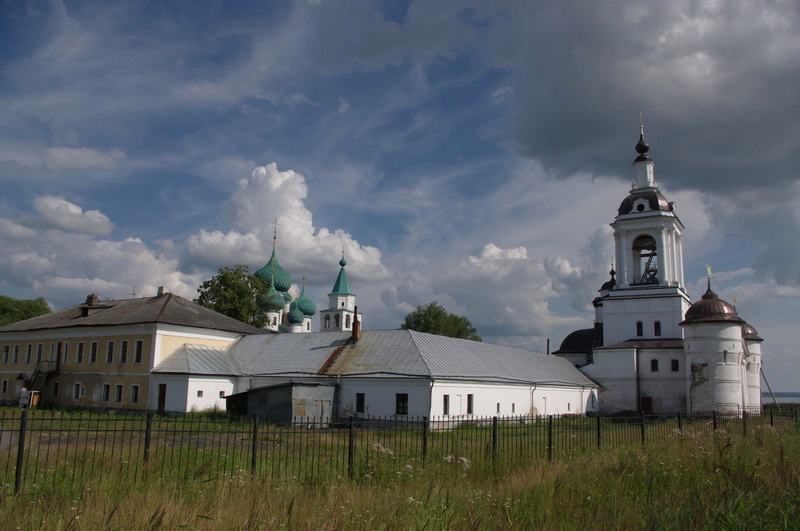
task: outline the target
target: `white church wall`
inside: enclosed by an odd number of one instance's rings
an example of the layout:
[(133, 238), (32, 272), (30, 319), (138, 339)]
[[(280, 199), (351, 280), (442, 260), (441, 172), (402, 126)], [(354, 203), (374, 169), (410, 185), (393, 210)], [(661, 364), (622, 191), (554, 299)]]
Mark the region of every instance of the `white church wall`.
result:
[(732, 322), (713, 322), (711, 323), (697, 323), (685, 326), (685, 346), (687, 361), (690, 365), (689, 396), (691, 412), (698, 413), (712, 411), (739, 412), (745, 405), (746, 382), (742, 381), (743, 344), (740, 324)]
[(159, 391), (159, 386), (162, 384), (166, 385), (166, 399), (164, 405), (164, 410), (168, 412), (183, 413), (187, 412), (188, 408), (187, 395), (188, 397), (188, 377), (185, 375), (167, 375), (155, 373), (152, 377), (152, 382), (149, 393), (148, 408), (155, 411), (158, 407)]
[[(609, 345), (636, 338), (649, 339), (660, 338), (683, 338), (683, 332), (678, 324), (688, 308), (688, 303), (684, 297), (675, 294), (678, 290), (674, 288), (669, 290), (674, 296), (663, 297), (650, 290), (643, 290), (642, 295), (649, 295), (649, 298), (624, 298), (611, 296), (603, 301), (603, 310), (604, 344)], [(642, 335), (637, 337), (636, 321), (642, 322)], [(660, 324), (661, 335), (656, 335), (655, 324), (658, 320)]]
[(227, 396), (233, 394), (234, 384), (232, 378), (191, 377), (188, 382), (187, 395), (187, 411), (200, 411), (212, 409), (218, 409), (224, 411), (226, 408), (226, 400), (221, 396)]
[[(356, 378), (342, 378), (339, 383), (339, 416), (346, 417), (352, 415), (362, 415), (376, 417), (385, 417), (400, 418), (429, 416), (431, 408), (431, 381), (427, 379), (391, 379), (387, 378), (373, 379), (354, 377)], [(408, 403), (407, 414), (397, 414), (398, 395), (407, 395)], [(364, 393), (364, 411), (359, 413), (356, 409), (357, 393)]]

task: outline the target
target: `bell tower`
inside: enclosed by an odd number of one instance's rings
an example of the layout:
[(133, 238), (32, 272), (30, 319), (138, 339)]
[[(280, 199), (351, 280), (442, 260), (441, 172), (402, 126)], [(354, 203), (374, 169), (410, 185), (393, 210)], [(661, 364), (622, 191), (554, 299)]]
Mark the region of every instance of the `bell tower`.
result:
[(689, 299), (685, 292), (682, 247), (682, 233), (684, 227), (676, 213), (674, 203), (667, 201), (656, 185), (654, 173), (655, 164), (648, 153), (650, 148), (644, 138), (643, 127), (640, 127), (640, 137), (635, 149), (638, 155), (632, 163), (635, 173), (635, 180), (628, 196), (623, 200), (613, 224), (615, 244), (616, 282), (603, 302), (603, 345), (609, 345), (630, 339), (683, 338), (682, 329), (678, 325), (689, 306)]

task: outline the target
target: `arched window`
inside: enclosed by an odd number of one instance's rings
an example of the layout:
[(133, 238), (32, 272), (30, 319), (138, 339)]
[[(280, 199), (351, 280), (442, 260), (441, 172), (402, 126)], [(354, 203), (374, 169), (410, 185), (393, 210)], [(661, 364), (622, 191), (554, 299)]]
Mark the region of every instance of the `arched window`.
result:
[(349, 329), (350, 327), (351, 320), (350, 315), (347, 315), (345, 318), (345, 328)]
[(327, 330), (328, 327), (329, 329), (331, 324), (330, 315), (326, 315), (325, 318), (325, 323), (324, 325)]
[(658, 360), (656, 359), (652, 359), (651, 362), (651, 372), (657, 372), (659, 371), (659, 367)]
[(339, 328), (340, 324), (340, 317), (341, 316), (337, 315), (335, 317), (335, 327), (338, 328)]
[(657, 337), (661, 336), (662, 332), (661, 331), (661, 325), (660, 321), (655, 321), (654, 324), (654, 335)]
[(658, 283), (657, 272), (657, 268), (658, 264), (656, 242), (654, 238), (648, 235), (641, 235), (633, 242), (632, 253), (633, 276), (632, 283), (637, 284), (647, 284)]
[(636, 324), (636, 336), (639, 337), (643, 336), (643, 324), (641, 321), (637, 321)]

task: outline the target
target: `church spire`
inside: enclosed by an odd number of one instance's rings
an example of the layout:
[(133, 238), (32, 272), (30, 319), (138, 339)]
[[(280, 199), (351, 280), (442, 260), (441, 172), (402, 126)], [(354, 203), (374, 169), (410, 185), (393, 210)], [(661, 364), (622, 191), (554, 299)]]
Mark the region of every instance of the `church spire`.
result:
[(636, 181), (634, 184), (634, 189), (643, 188), (655, 188), (654, 169), (655, 164), (648, 154), (650, 147), (644, 138), (644, 130), (642, 114), (640, 112), (640, 137), (635, 147), (635, 149), (638, 155), (632, 164), (636, 173)]

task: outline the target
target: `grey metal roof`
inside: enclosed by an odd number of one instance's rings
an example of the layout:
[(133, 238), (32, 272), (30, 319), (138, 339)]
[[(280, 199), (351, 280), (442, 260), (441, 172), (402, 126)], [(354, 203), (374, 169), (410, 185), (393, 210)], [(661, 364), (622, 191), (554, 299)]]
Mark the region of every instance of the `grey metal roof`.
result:
[(363, 332), (358, 342), (352, 343), (350, 333), (322, 332), (318, 333), (245, 336), (229, 347), (229, 353), (243, 376), (270, 375), (292, 376), (405, 377), (561, 384), (594, 386), (594, 383), (564, 359), (501, 346), (405, 330), (376, 330)]
[(215, 347), (199, 345), (188, 345), (183, 345), (154, 368), (151, 372), (205, 375), (237, 375), (241, 372), (234, 360), (229, 354), (227, 347)]
[(0, 327), (0, 332), (27, 331), (72, 327), (106, 326), (148, 323), (161, 323), (227, 331), (244, 334), (264, 334), (264, 331), (196, 304), (175, 294), (168, 293), (161, 296), (120, 300), (98, 301), (93, 304), (80, 304), (29, 319), (6, 325)]

